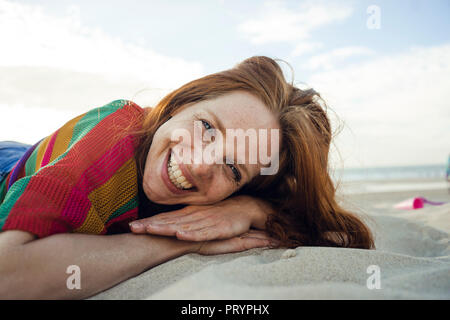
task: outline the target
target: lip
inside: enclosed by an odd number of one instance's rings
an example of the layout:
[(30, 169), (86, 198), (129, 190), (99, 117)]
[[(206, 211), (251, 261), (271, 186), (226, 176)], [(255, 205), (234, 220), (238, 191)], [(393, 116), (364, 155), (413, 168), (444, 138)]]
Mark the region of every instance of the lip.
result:
[[(189, 183), (195, 187), (196, 185), (193, 178), (183, 162), (177, 158), (177, 154), (175, 152), (172, 156), (176, 158), (175, 159), (183, 175)], [(172, 150), (168, 151), (171, 152), (171, 151)]]
[[(173, 185), (169, 178), (167, 164), (170, 155), (172, 150), (170, 149), (169, 149), (166, 155), (163, 163), (161, 169), (161, 175), (162, 179), (166, 186), (169, 190), (170, 191), (175, 194), (184, 194), (189, 193), (195, 191), (193, 190), (183, 190), (179, 189)], [(183, 174), (186, 178), (188, 182), (192, 184), (192, 179), (190, 175), (189, 174), (189, 178), (186, 174), (186, 170), (183, 164), (183, 168), (182, 169), (181, 164), (179, 164), (179, 167)]]

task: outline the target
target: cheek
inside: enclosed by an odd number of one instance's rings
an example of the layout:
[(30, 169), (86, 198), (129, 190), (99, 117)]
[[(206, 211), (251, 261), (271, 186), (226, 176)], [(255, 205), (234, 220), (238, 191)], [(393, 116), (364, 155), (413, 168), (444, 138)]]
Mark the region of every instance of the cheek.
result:
[(154, 183), (153, 183), (155, 179), (151, 179), (152, 175), (154, 178), (156, 175), (155, 168), (148, 162), (150, 161), (147, 161), (144, 170), (142, 180), (142, 184), (145, 191), (151, 191), (149, 190), (154, 188)]
[(163, 126), (156, 131), (153, 137), (152, 144), (151, 143), (150, 151), (158, 150), (159, 149), (169, 140), (170, 140), (170, 136), (169, 134), (167, 138), (167, 133)]
[(234, 186), (222, 176), (221, 176), (214, 178), (209, 188), (208, 189), (206, 196), (207, 197), (209, 201), (211, 201), (215, 202), (223, 200), (232, 194), (235, 190)]
[(171, 122), (172, 120), (166, 123), (159, 128), (156, 132), (152, 144), (152, 148), (154, 144), (155, 152), (161, 152), (167, 150), (168, 147), (173, 148), (176, 146), (189, 149), (193, 148), (194, 141), (194, 136), (193, 123), (186, 121), (175, 121)]
[(152, 144), (147, 155), (147, 156), (144, 168), (144, 179), (148, 179), (148, 177), (153, 173), (155, 166), (156, 168), (158, 149), (158, 145), (154, 144)]

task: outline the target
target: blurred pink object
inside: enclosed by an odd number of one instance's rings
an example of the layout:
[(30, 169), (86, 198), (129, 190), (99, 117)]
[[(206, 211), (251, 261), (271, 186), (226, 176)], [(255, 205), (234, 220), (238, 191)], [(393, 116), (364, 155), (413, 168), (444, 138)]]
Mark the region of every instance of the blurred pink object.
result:
[(430, 201), (423, 197), (414, 197), (416, 198), (411, 198), (403, 201), (394, 205), (394, 208), (398, 209), (409, 210), (419, 209), (424, 207), (424, 204), (437, 205), (441, 205), (446, 203), (444, 202), (436, 202)]

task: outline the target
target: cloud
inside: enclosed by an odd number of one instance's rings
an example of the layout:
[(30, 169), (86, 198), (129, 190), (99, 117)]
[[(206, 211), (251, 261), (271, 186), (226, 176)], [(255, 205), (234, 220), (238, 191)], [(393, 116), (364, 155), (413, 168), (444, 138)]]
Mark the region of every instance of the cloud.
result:
[(321, 93), (329, 105), (346, 124), (346, 127), (337, 140), (338, 147), (347, 161), (347, 166), (364, 166), (444, 163), (450, 151), (449, 129), (450, 117), (448, 79), (450, 79), (450, 44), (431, 47), (415, 47), (393, 55), (377, 55), (365, 61), (353, 63), (344, 67), (316, 72), (307, 83)]
[[(2, 45), (0, 52), (0, 113), (0, 140), (8, 140), (15, 139), (22, 142), (33, 143), (51, 132), (70, 118), (116, 99), (131, 99), (144, 106), (154, 104), (170, 90), (204, 74), (203, 66), (197, 62), (186, 61), (182, 58), (165, 56), (148, 47), (139, 44), (131, 43), (110, 35), (99, 28), (88, 28), (82, 24), (80, 8), (76, 6), (67, 7), (67, 14), (62, 16), (52, 16), (40, 6), (0, 0), (0, 41)], [(20, 125), (10, 119), (20, 118)], [(150, 89), (142, 93), (138, 92), (143, 89)]]
[(374, 54), (374, 51), (366, 47), (358, 46), (348, 46), (334, 49), (328, 52), (316, 55), (311, 57), (306, 64), (303, 65), (304, 68), (311, 69), (317, 69), (322, 68), (328, 70), (334, 68), (336, 63), (342, 62), (351, 57), (358, 56), (366, 56)]
[(252, 44), (264, 44), (282, 42), (296, 42), (309, 38), (312, 31), (321, 27), (335, 22), (344, 20), (352, 15), (353, 9), (346, 4), (331, 2), (324, 3), (315, 1), (308, 1), (300, 3), (297, 8), (293, 9), (287, 7), (283, 1), (266, 1), (255, 17), (241, 23), (238, 27), (238, 31), (242, 33)]
[(0, 52), (0, 66), (9, 67), (45, 67), (51, 69), (58, 69), (91, 74), (101, 74), (108, 77), (121, 76), (147, 82), (150, 86), (167, 87), (174, 87), (186, 82), (203, 73), (203, 66), (199, 63), (186, 61), (180, 58), (164, 56), (149, 48), (127, 42), (119, 38), (107, 34), (99, 28), (89, 28), (82, 25), (80, 17), (80, 9), (76, 6), (68, 7), (66, 16), (56, 17), (47, 14), (41, 7), (0, 0), (0, 40), (3, 44), (3, 48)]
[(297, 57), (314, 51), (318, 49), (323, 47), (323, 44), (319, 42), (302, 42), (298, 44), (297, 44), (294, 49), (291, 53), (291, 57)]

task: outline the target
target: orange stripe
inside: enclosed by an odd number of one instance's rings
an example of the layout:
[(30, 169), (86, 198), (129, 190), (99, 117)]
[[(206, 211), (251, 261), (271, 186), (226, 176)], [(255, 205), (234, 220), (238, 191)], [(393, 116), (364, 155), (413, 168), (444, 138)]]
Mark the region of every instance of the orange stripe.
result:
[(55, 141), (51, 157), (50, 158), (50, 163), (66, 151), (73, 135), (73, 130), (78, 121), (86, 115), (84, 114), (80, 115), (66, 123), (63, 127), (61, 127), (55, 140)]

